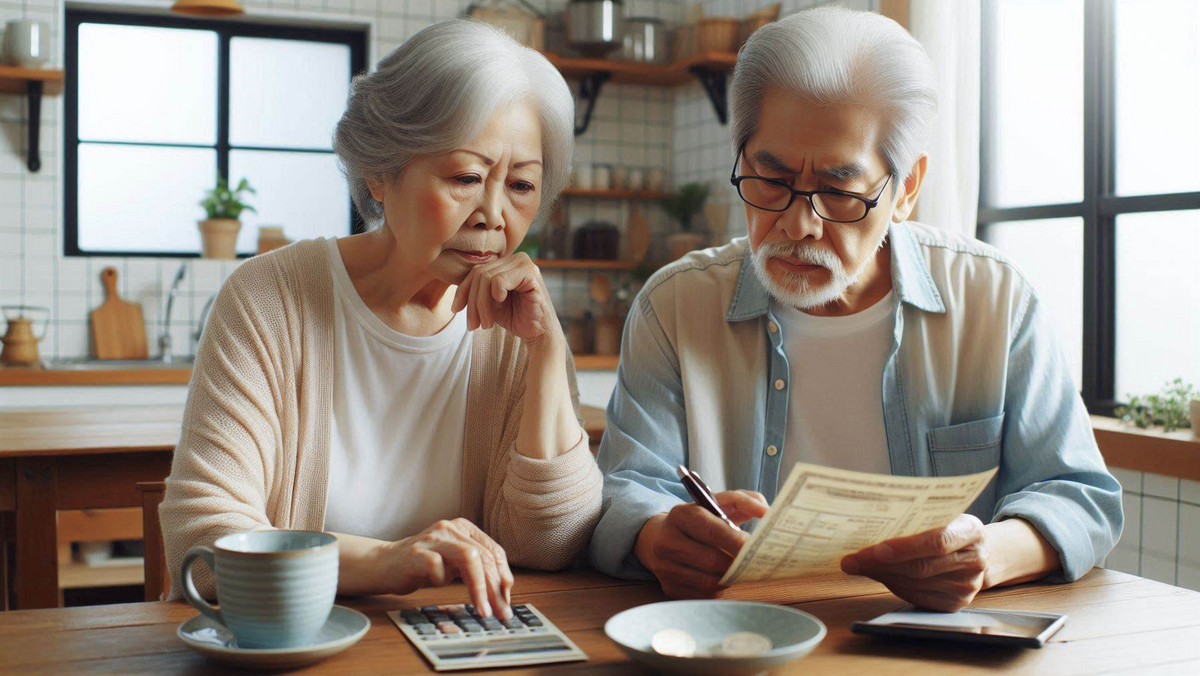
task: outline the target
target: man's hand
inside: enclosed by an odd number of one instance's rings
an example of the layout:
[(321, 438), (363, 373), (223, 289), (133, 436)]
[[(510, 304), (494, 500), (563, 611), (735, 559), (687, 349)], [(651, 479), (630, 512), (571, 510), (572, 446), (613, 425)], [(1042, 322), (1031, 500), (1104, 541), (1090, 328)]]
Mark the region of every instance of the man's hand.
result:
[[(676, 505), (670, 512), (650, 517), (640, 532), (634, 550), (640, 562), (658, 578), (666, 595), (673, 598), (711, 598), (719, 589), (719, 581), (749, 537), (744, 531), (732, 529), (725, 522), (698, 505), (691, 503)], [(714, 494), (717, 504), (733, 522), (739, 525), (753, 518), (760, 518), (767, 512), (768, 504), (761, 494), (753, 491), (735, 490)]]
[(884, 584), (897, 596), (921, 608), (950, 612), (956, 611), (968, 605), (982, 589), (993, 585), (986, 582), (992, 557), (992, 549), (987, 530), (978, 518), (964, 513), (944, 528), (934, 529), (907, 537), (893, 539), (868, 547), (842, 559), (841, 566), (845, 573), (870, 577)]

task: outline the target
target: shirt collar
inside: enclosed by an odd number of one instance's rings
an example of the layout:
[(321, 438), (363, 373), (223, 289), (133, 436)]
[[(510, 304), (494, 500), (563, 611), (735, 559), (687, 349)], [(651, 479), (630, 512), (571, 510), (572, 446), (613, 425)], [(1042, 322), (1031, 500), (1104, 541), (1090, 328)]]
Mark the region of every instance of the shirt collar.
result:
[[(929, 272), (928, 266), (909, 227), (904, 222), (892, 224), (889, 229), (893, 289), (900, 301), (923, 311), (934, 313), (945, 313), (945, 306)], [(748, 244), (734, 294), (726, 316), (728, 322), (744, 321), (766, 315), (770, 305), (770, 297), (753, 269), (752, 254)]]

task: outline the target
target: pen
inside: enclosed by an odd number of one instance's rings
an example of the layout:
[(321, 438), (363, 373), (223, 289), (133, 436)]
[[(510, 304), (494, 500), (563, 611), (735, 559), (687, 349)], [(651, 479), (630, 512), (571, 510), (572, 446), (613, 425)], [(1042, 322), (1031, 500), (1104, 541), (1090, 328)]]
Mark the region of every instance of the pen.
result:
[(694, 502), (721, 519), (733, 529), (740, 530), (720, 508), (711, 492), (697, 473), (680, 464), (677, 468), (677, 472), (684, 486), (692, 498)]

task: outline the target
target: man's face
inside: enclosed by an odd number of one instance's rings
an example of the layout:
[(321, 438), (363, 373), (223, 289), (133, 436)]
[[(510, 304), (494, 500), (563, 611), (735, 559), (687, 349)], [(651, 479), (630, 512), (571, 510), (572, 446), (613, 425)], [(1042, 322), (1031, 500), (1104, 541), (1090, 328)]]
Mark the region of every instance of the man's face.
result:
[(785, 212), (772, 212), (745, 205), (755, 269), (775, 300), (806, 310), (841, 300), (850, 289), (867, 285), (881, 272), (874, 263), (889, 228), (895, 187), (887, 181), (887, 165), (879, 149), (885, 121), (881, 112), (857, 105), (820, 106), (804, 103), (772, 87), (763, 98), (757, 130), (746, 143), (736, 174), (785, 179), (793, 188), (806, 191), (836, 190), (880, 201), (863, 220), (852, 223), (826, 222), (814, 212), (808, 199), (798, 196)]

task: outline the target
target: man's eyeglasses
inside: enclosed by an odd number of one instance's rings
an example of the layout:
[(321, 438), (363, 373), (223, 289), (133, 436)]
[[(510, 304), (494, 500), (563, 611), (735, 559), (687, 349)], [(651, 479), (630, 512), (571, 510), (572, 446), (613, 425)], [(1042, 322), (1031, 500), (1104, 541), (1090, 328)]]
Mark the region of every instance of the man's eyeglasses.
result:
[(790, 208), (798, 195), (807, 198), (814, 212), (823, 220), (838, 223), (852, 223), (865, 219), (871, 209), (877, 206), (890, 180), (890, 174), (874, 199), (835, 190), (804, 191), (793, 189), (786, 180), (752, 175), (740, 175), (736, 174), (745, 147), (739, 149), (731, 175), (730, 181), (737, 189), (742, 200), (756, 208), (772, 212), (783, 212)]

